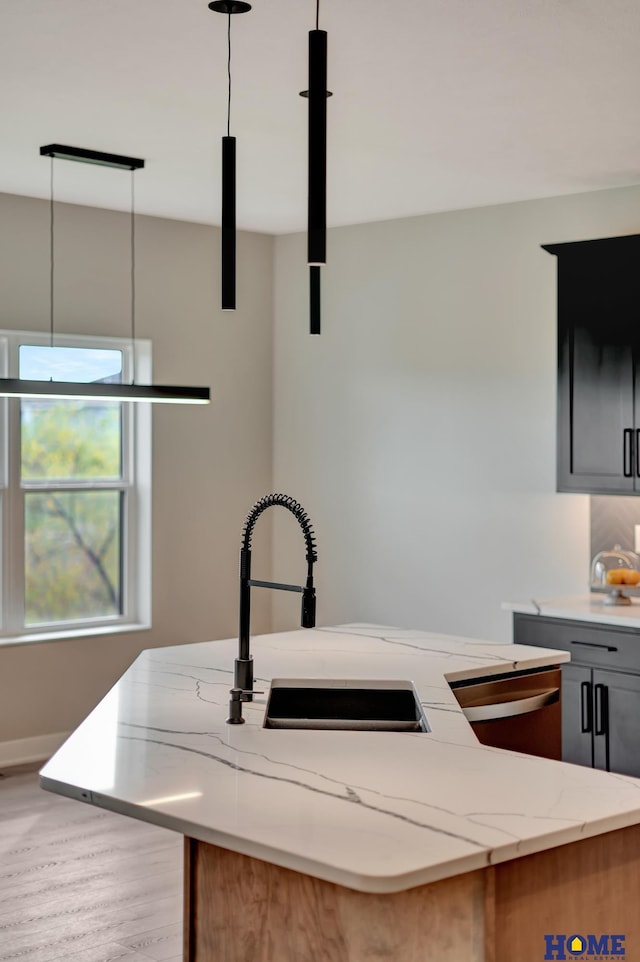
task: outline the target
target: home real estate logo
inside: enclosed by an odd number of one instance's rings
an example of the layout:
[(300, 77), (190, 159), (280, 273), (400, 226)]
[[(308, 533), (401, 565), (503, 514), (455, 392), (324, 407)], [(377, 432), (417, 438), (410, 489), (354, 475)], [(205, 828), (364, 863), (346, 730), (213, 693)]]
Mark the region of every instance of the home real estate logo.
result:
[(598, 935), (590, 934), (583, 935), (579, 934), (545, 934), (545, 962), (569, 960), (591, 962), (619, 962), (626, 959), (625, 936), (621, 934), (602, 934)]

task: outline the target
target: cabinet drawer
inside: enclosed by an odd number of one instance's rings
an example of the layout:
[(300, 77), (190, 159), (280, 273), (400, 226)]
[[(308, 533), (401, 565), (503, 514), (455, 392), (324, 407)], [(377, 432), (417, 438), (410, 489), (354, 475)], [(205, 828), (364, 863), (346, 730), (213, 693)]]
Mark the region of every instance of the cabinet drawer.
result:
[(610, 626), (575, 621), (514, 614), (514, 643), (565, 650), (571, 653), (573, 662), (596, 667), (605, 667), (640, 672), (640, 633), (632, 629), (614, 628)]

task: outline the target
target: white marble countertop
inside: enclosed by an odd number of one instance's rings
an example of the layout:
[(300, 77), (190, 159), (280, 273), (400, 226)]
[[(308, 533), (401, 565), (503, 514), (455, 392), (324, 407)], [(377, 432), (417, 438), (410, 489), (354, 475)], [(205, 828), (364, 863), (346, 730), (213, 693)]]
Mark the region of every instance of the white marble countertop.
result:
[[(226, 725), (236, 640), (145, 650), (115, 686), (40, 772), (43, 787), (298, 871), (365, 892), (394, 892), (640, 822), (640, 780), (483, 746), (477, 740), (446, 682), (568, 661), (565, 652), (366, 625), (354, 625), (259, 636), (251, 639), (257, 685), (266, 691), (244, 707), (246, 725)], [(262, 726), (271, 678), (412, 679), (432, 729), (430, 733), (271, 730)]]
[(593, 593), (583, 595), (565, 596), (548, 599), (533, 598), (526, 601), (504, 602), (501, 606), (503, 610), (512, 612), (611, 625), (630, 628), (640, 629), (640, 597), (633, 597), (630, 605), (613, 606), (605, 604), (606, 594)]

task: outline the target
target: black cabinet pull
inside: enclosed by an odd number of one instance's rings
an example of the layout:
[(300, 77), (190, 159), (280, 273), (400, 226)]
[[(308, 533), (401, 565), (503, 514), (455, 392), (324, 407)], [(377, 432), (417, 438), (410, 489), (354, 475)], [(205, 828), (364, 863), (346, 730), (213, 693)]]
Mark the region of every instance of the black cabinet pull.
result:
[(608, 689), (606, 685), (600, 684), (595, 684), (595, 727), (594, 732), (595, 736), (608, 734)]
[(635, 472), (636, 470), (636, 476), (640, 478), (640, 429), (636, 429), (636, 441), (635, 445), (636, 463)]
[(581, 685), (581, 729), (582, 733), (590, 733), (592, 730), (592, 708), (591, 683), (585, 680)]
[(633, 477), (633, 450), (634, 444), (633, 433), (633, 429), (624, 429), (623, 434), (623, 473), (624, 477)]
[(604, 650), (611, 652), (616, 652), (618, 651), (617, 647), (608, 645), (595, 643), (591, 643), (583, 641), (572, 640), (571, 643), (573, 645)]

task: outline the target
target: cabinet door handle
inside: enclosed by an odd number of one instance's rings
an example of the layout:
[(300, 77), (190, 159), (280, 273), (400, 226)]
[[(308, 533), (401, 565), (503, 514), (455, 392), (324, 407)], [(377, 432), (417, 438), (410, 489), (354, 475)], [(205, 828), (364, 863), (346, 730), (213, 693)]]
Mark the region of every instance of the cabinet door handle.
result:
[(572, 640), (571, 643), (573, 645), (604, 650), (611, 652), (616, 652), (618, 651), (617, 647), (603, 644), (584, 642), (586, 641), (580, 641)]
[(593, 721), (591, 682), (585, 681), (581, 683), (581, 729), (582, 733), (590, 733), (592, 730), (592, 719)]
[(623, 473), (624, 477), (633, 477), (633, 446), (633, 429), (624, 429), (623, 434)]
[(603, 735), (608, 733), (608, 714), (608, 689), (606, 685), (600, 684), (596, 684), (594, 689), (595, 693), (595, 724), (594, 735)]
[(635, 462), (636, 460), (635, 468), (636, 476), (640, 478), (640, 429), (636, 429), (635, 455), (636, 455)]

